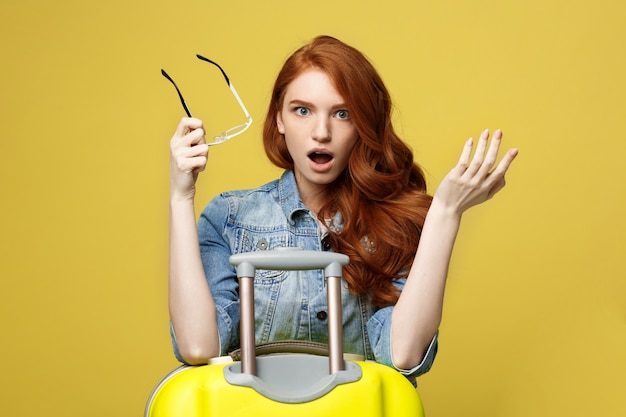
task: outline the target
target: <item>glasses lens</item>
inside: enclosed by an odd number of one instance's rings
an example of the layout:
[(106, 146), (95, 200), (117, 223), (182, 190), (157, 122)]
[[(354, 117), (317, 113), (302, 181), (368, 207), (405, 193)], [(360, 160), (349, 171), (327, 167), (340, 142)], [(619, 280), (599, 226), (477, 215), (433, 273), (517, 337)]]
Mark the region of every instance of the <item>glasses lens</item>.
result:
[(226, 141), (242, 133), (247, 130), (251, 123), (251, 119), (247, 122), (231, 128), (227, 130), (220, 135), (215, 137), (213, 142), (208, 145), (218, 144)]

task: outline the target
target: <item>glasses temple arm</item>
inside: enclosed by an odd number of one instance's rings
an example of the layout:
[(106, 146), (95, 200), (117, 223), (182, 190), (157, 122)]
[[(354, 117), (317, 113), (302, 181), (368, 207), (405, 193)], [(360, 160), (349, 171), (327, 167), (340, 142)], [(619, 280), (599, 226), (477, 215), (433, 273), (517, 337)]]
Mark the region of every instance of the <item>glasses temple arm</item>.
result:
[(214, 65), (219, 68), (219, 69), (223, 75), (228, 85), (230, 86), (231, 84), (229, 79), (225, 72), (220, 65), (213, 61), (201, 55), (197, 54), (196, 53), (197, 58), (204, 61), (208, 62)]
[(250, 123), (252, 120), (251, 116), (240, 98), (237, 92), (232, 84), (228, 84), (233, 94), (238, 102), (244, 113), (247, 119), (248, 119)]
[(162, 75), (170, 81), (175, 88), (177, 92), (183, 107), (187, 115), (187, 116), (191, 118), (192, 116), (179, 89), (176, 84), (170, 76), (162, 69), (161, 71)]
[(251, 117), (248, 111), (243, 103), (234, 87), (231, 83), (228, 77), (225, 72), (219, 64), (199, 54), (196, 54), (197, 58), (204, 61), (212, 64), (219, 68), (225, 79), (228, 85), (243, 111), (248, 120), (251, 121)]

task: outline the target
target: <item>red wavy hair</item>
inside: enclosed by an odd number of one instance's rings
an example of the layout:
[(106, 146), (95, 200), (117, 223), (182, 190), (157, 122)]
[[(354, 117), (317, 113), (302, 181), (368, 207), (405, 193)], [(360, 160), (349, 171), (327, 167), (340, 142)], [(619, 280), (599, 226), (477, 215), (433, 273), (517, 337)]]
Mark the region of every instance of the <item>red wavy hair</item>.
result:
[(344, 268), (344, 276), (352, 293), (369, 295), (373, 304), (380, 307), (395, 304), (399, 295), (392, 282), (396, 278), (406, 277), (413, 260), (431, 198), (426, 192), (426, 183), (422, 170), (413, 160), (412, 150), (396, 135), (391, 122), (392, 105), (389, 93), (376, 70), (364, 55), (356, 49), (332, 37), (320, 36), (298, 50), (287, 59), (276, 80), (263, 130), (263, 140), (266, 154), (272, 163), (287, 170), (294, 170), (294, 164), (276, 124), (276, 115), (280, 112), (288, 85), (304, 71), (313, 68), (325, 72), (333, 82), (335, 88), (344, 99), (359, 137), (345, 171), (329, 188), (325, 203), (318, 214), (320, 221), (332, 218), (337, 211), (342, 214), (344, 221), (343, 229), (339, 233), (329, 232), (333, 250), (350, 256), (350, 264)]

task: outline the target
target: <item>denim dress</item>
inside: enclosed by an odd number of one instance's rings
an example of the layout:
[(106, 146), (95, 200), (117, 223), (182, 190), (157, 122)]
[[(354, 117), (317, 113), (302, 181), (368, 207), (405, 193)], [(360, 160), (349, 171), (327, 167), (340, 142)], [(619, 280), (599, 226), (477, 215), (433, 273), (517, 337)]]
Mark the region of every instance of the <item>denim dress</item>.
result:
[[(279, 179), (252, 190), (241, 190), (222, 193), (208, 204), (199, 218), (198, 227), (201, 257), (207, 281), (216, 304), (220, 347), (220, 354), (224, 355), (239, 347), (239, 320), (240, 310), (236, 270), (229, 262), (230, 255), (245, 252), (270, 250), (280, 247), (297, 247), (308, 250), (332, 250), (324, 242), (325, 231), (300, 199), (293, 172), (287, 170)], [(323, 271), (273, 271), (257, 270), (254, 280), (256, 343), (278, 340), (301, 340), (327, 343), (327, 301)], [(345, 352), (357, 354), (397, 369), (415, 384), (415, 377), (429, 371), (437, 352), (437, 333), (433, 338), (420, 364), (412, 369), (399, 369), (393, 366), (391, 355), (391, 315), (393, 307), (377, 308), (370, 303), (367, 296), (358, 296), (348, 292), (345, 280), (342, 290), (344, 345)], [(175, 335), (172, 328), (174, 351), (179, 361), (184, 362), (178, 352)], [(404, 287), (405, 278), (393, 282), (400, 290)]]

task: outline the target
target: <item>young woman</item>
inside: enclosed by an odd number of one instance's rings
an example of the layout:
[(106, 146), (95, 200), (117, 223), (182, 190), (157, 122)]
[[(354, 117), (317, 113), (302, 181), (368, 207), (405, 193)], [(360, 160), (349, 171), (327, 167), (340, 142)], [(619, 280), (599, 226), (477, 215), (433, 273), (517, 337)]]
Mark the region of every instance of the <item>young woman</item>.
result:
[[(463, 211), (493, 197), (505, 184), (504, 175), (518, 152), (512, 148), (496, 163), (502, 132), (496, 130), (490, 143), (488, 130), (483, 132), (475, 145), (471, 139), (466, 142), (457, 165), (445, 177), (432, 198), (427, 194), (424, 174), (414, 162), (411, 150), (398, 138), (391, 124), (391, 98), (376, 70), (359, 51), (331, 37), (321, 36), (296, 51), (285, 63), (276, 80), (263, 131), (263, 142), (270, 161), (285, 170), (281, 178), (255, 189), (222, 193), (208, 204), (196, 225), (193, 200), (197, 175), (206, 167), (208, 153), (202, 121), (184, 117), (171, 140), (171, 183), (169, 303), (175, 354), (184, 363), (199, 364), (238, 347), (239, 302), (236, 272), (227, 260), (231, 254), (290, 246), (313, 250), (330, 250), (348, 255), (351, 263), (343, 270), (346, 287), (343, 296), (345, 352), (361, 354), (398, 370), (414, 382), (415, 377), (429, 370), (435, 357), (447, 271)], [(285, 339), (327, 342), (326, 295), (321, 271), (292, 272), (258, 271), (255, 280), (256, 343)]]

